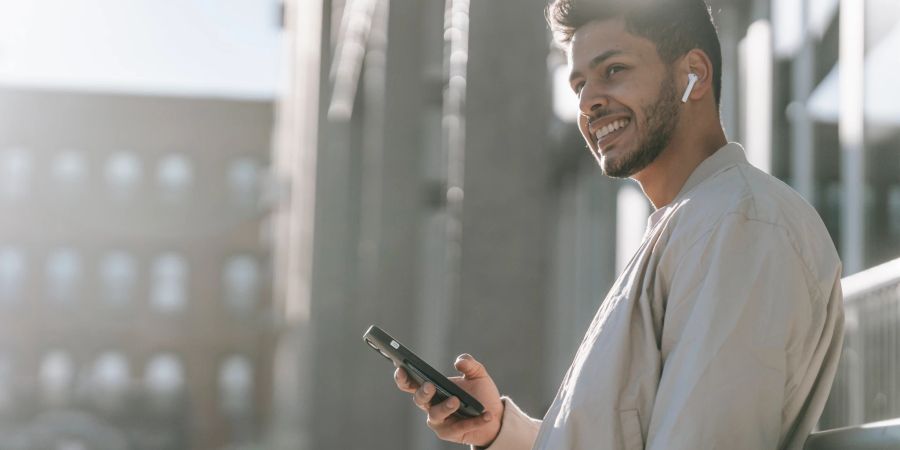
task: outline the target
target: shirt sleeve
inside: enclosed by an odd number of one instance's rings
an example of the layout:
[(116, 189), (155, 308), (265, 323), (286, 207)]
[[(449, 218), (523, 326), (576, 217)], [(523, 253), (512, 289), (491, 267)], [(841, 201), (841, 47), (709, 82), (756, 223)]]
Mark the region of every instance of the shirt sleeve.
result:
[[(498, 435), (494, 441), (486, 450), (531, 450), (534, 444), (542, 421), (530, 417), (525, 413), (508, 397), (501, 397), (504, 404), (504, 412), (500, 430)], [(482, 447), (474, 447), (473, 445), (472, 450), (485, 449)]]
[(707, 448), (752, 449), (777, 449), (783, 429), (782, 410), (788, 383), (788, 353), (809, 330), (814, 317), (815, 285), (786, 232), (779, 226), (747, 218), (740, 214), (731, 214), (689, 248), (673, 268), (667, 296), (660, 347), (663, 366), (648, 429), (646, 448), (652, 450), (682, 450)]

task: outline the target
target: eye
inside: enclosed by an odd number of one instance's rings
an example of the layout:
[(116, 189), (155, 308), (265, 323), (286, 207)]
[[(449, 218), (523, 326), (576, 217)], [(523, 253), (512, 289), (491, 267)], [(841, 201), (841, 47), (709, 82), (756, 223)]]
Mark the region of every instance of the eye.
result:
[(582, 95), (581, 94), (581, 92), (585, 84), (584, 82), (580, 82), (574, 86), (573, 89), (574, 93), (578, 96)]
[(620, 64), (614, 64), (609, 66), (606, 70), (606, 74), (607, 78), (611, 77), (617, 73), (621, 71), (625, 70), (625, 66), (624, 66)]

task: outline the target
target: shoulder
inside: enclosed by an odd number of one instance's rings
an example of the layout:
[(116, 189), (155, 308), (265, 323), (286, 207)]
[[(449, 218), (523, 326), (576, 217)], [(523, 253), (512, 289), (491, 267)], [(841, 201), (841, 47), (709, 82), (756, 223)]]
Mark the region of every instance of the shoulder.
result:
[[(840, 273), (840, 262), (832, 240), (816, 210), (796, 192), (782, 181), (746, 163), (741, 163), (730, 166), (711, 176), (683, 195), (671, 208), (665, 227), (666, 240), (674, 248), (686, 252), (690, 247), (699, 245), (715, 236), (721, 238), (725, 235), (739, 233), (752, 233), (759, 241), (758, 251), (793, 252), (814, 278), (832, 280), (836, 272)], [(755, 248), (746, 248), (746, 252), (753, 252)]]

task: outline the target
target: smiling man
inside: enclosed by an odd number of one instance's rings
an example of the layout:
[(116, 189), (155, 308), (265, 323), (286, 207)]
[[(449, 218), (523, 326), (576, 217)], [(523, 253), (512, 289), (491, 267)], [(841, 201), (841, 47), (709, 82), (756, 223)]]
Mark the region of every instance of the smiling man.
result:
[(416, 404), (428, 414), (428, 424), (441, 439), (497, 449), (800, 449), (821, 414), (838, 365), (843, 333), (841, 266), (834, 246), (816, 211), (785, 184), (749, 165), (739, 144), (727, 142), (718, 114), (722, 70), (720, 47), (708, 6), (701, 0), (557, 0), (548, 7), (548, 20), (569, 60), (572, 89), (580, 96), (580, 130), (604, 174), (636, 180), (657, 210), (650, 217), (641, 247), (608, 293), (591, 324), (551, 406), (541, 421), (527, 416), (511, 399), (502, 397), (483, 365), (464, 354), (455, 363), (462, 376), (452, 379), (483, 402), (487, 411), (480, 417), (462, 420), (452, 414), (460, 403), (454, 398), (432, 406), (433, 385), (415, 386), (400, 368), (394, 373), (399, 389), (412, 393)]

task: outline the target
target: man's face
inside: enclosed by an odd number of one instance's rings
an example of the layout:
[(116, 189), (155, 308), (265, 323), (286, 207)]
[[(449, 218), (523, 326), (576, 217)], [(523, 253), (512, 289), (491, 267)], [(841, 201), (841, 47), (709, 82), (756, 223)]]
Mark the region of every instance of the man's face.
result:
[(605, 174), (613, 177), (626, 178), (638, 173), (652, 163), (668, 145), (678, 120), (679, 106), (673, 75), (670, 69), (660, 58), (652, 41), (628, 33), (622, 20), (593, 21), (579, 28), (574, 35), (569, 52), (570, 84), (579, 96), (579, 128)]

